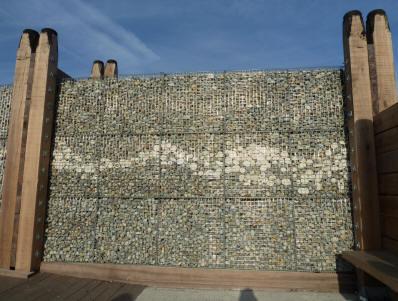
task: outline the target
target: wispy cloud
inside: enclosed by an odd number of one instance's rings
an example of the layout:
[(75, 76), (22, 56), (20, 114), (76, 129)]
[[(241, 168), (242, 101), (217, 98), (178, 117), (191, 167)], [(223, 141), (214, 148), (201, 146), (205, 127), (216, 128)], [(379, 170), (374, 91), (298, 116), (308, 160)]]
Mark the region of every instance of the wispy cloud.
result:
[[(39, 29), (47, 26), (53, 28), (59, 32), (59, 46), (61, 50), (67, 50), (67, 55), (68, 65), (75, 63), (80, 65), (85, 62), (80, 68), (73, 68), (79, 71), (78, 76), (88, 75), (91, 63), (96, 59), (101, 59), (105, 61), (112, 58), (118, 61), (122, 72), (132, 72), (136, 69), (144, 65), (158, 60), (159, 56), (152, 51), (146, 44), (131, 31), (118, 24), (108, 16), (93, 6), (85, 3), (80, 0), (58, 1), (60, 0), (25, 0), (9, 6), (3, 12), (3, 16), (15, 16), (8, 22), (18, 27)], [(61, 66), (63, 61), (62, 52), (60, 56)]]

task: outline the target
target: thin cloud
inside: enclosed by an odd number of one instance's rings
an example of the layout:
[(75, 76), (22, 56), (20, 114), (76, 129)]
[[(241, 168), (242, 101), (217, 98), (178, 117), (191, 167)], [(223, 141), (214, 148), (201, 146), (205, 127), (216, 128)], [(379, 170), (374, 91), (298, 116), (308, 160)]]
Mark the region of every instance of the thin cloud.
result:
[[(73, 63), (79, 64), (79, 67), (73, 69), (80, 70), (78, 76), (84, 76), (88, 74), (92, 61), (96, 59), (101, 59), (105, 61), (108, 59), (116, 59), (119, 63), (119, 69), (124, 72), (131, 72), (142, 66), (159, 60), (159, 56), (156, 54), (142, 41), (132, 32), (123, 27), (93, 6), (87, 4), (80, 0), (61, 1), (57, 0), (27, 0), (23, 1), (19, 1), (13, 5), (8, 6), (7, 10), (3, 10), (2, 14), (6, 16), (14, 16), (9, 18), (9, 23), (16, 27), (23, 28), (32, 28), (39, 30), (44, 27), (50, 27), (55, 29), (59, 34), (59, 46), (60, 50), (67, 49), (66, 55), (68, 64)], [(62, 66), (63, 56), (62, 51), (60, 54), (60, 63)], [(83, 67), (82, 65), (83, 60), (87, 62)]]

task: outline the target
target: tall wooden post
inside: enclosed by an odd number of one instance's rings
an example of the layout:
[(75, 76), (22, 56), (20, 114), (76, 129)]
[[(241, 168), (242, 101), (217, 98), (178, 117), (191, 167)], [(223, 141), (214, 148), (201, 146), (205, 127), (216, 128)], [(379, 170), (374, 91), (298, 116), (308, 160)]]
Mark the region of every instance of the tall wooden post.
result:
[(102, 61), (98, 60), (97, 60), (93, 62), (93, 64), (91, 72), (91, 78), (96, 79), (102, 79), (104, 76), (104, 64)]
[(106, 77), (113, 78), (117, 78), (118, 76), (118, 71), (117, 62), (114, 60), (108, 60), (105, 67), (104, 76)]
[[(349, 130), (350, 152), (352, 179), (353, 209), (355, 238), (355, 248), (359, 250), (366, 250), (379, 249), (381, 245), (377, 177), (375, 149), (373, 126), (373, 115), (371, 89), (371, 83), (369, 71), (367, 40), (362, 16), (359, 11), (351, 11), (344, 16), (343, 29), (343, 38), (345, 66), (346, 100), (347, 118)], [(372, 280), (359, 270), (357, 274), (360, 287), (360, 294), (365, 295), (369, 294), (369, 286), (375, 286)]]
[(2, 197), (2, 208), (0, 218), (0, 268), (9, 270), (11, 266), (15, 267), (15, 248), (11, 247), (17, 238), (20, 204), (20, 196), (24, 164), (23, 164), (29, 108), (32, 87), (33, 71), (35, 63), (35, 54), (39, 36), (38, 33), (32, 30), (25, 30), (22, 34), (18, 49), (15, 70), (9, 127), (8, 131), (7, 158), (5, 164), (5, 168)]
[(22, 186), (21, 209), (16, 261), (16, 270), (25, 272), (38, 270), (40, 265), (42, 255), (44, 224), (47, 193), (49, 159), (56, 88), (57, 65), (58, 57), (57, 34), (53, 29), (43, 29), (41, 33), (36, 52), (36, 61), (34, 69), (33, 80), (32, 95), (26, 145), (25, 166), (23, 176), (24, 180)]
[(368, 13), (366, 25), (369, 56), (370, 74), (372, 81), (373, 114), (375, 115), (397, 102), (396, 82), (395, 78), (393, 52), (391, 34), (388, 20), (385, 11), (379, 9)]

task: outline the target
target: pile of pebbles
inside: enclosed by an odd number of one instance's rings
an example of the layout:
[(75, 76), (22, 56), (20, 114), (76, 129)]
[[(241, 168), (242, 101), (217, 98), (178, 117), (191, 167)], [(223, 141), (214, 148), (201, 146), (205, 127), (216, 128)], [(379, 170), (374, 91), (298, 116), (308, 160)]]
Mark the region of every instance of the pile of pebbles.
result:
[(187, 267), (218, 267), (261, 270), (340, 271), (351, 268), (336, 262), (336, 254), (351, 249), (353, 242), (351, 215), (349, 166), (344, 120), (343, 94), (340, 70), (302, 70), (289, 71), (177, 74), (148, 77), (133, 77), (117, 79), (66, 81), (60, 84), (57, 102), (57, 114), (51, 168), (49, 210), (46, 230), (45, 261), (91, 262), (123, 264), (142, 264)]

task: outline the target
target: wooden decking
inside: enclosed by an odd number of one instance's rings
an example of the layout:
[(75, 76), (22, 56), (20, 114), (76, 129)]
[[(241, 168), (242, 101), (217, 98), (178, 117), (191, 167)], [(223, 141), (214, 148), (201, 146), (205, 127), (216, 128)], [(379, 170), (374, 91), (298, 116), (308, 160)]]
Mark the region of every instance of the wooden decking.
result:
[(3, 301), (29, 301), (38, 300), (42, 301), (51, 300), (92, 300), (99, 301), (103, 300), (124, 301), (132, 301), (136, 299), (145, 288), (145, 286), (103, 281), (88, 279), (83, 279), (46, 273), (38, 273), (27, 280), (21, 279), (11, 278), (0, 276), (0, 300)]

